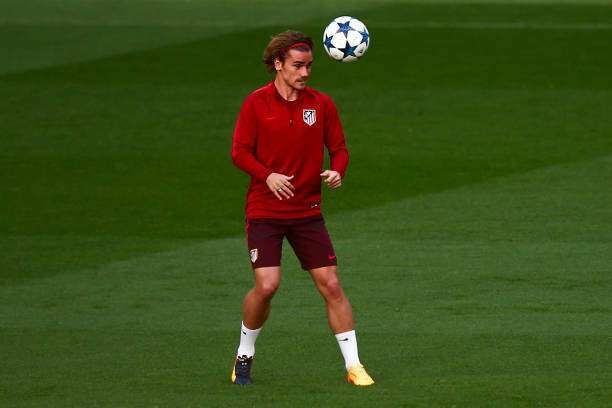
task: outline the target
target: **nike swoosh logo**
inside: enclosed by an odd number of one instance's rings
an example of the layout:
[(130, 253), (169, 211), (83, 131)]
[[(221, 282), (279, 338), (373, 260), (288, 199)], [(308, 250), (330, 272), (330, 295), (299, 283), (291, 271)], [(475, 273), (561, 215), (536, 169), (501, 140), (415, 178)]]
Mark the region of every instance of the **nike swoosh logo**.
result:
[(346, 341), (350, 340), (347, 338), (343, 338), (345, 339), (341, 339), (338, 341)]
[(336, 256), (334, 255), (328, 255), (328, 259), (331, 260), (337, 259), (336, 258)]
[(245, 335), (247, 335), (247, 333), (243, 331), (241, 332)]

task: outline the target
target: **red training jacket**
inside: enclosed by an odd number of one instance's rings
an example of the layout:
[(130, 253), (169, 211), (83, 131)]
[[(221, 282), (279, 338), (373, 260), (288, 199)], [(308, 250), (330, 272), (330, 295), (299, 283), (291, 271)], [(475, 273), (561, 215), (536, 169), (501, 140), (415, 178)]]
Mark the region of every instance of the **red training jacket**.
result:
[[(281, 219), (306, 217), (320, 214), (321, 188), (322, 181), (320, 174), (323, 169), (325, 146), (330, 154), (330, 167), (343, 177), (348, 166), (349, 158), (341, 123), (335, 106), (330, 97), (309, 87), (300, 92), (297, 101), (288, 101), (281, 97), (276, 88), (273, 81), (250, 94), (243, 103), (235, 127), (231, 154), (234, 164), (252, 177), (247, 195), (246, 208), (246, 219), (269, 218)], [(295, 188), (294, 197), (280, 200), (270, 191), (266, 183), (267, 177), (273, 172), (295, 177), (291, 181)]]

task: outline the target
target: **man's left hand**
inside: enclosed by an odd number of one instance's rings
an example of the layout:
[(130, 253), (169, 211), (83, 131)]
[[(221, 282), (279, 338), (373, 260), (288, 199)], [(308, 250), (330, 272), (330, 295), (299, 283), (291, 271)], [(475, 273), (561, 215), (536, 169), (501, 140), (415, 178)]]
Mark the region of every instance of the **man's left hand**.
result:
[(342, 183), (342, 179), (339, 173), (339, 172), (332, 170), (324, 170), (320, 175), (323, 179), (323, 181), (327, 184), (329, 188), (334, 189), (340, 187)]

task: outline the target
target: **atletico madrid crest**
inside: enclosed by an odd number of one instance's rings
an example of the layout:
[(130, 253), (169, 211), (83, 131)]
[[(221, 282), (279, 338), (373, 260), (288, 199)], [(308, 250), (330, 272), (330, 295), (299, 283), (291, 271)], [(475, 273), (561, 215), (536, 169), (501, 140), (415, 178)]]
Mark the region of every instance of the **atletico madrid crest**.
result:
[(256, 248), (250, 250), (250, 254), (251, 262), (254, 263), (255, 263), (258, 258), (258, 249)]
[(316, 110), (314, 109), (304, 109), (303, 112), (303, 119), (305, 123), (309, 126), (312, 126), (316, 121)]

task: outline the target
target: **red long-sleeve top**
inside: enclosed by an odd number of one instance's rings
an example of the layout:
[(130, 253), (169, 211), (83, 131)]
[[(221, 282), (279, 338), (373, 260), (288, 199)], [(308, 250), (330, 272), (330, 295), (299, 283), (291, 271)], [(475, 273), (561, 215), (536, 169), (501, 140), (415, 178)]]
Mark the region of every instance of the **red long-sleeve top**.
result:
[[(250, 94), (243, 103), (235, 127), (231, 154), (234, 164), (251, 176), (246, 203), (246, 219), (271, 218), (283, 219), (308, 217), (320, 214), (322, 173), (324, 158), (325, 146), (330, 154), (330, 168), (338, 172), (343, 178), (349, 162), (349, 156), (340, 119), (336, 108), (330, 97), (309, 87), (301, 91), (296, 101), (286, 101), (278, 92), (273, 81)], [(279, 200), (269, 189), (266, 183), (267, 177), (273, 172), (295, 177), (291, 181), (295, 189), (294, 196), (288, 199)]]

